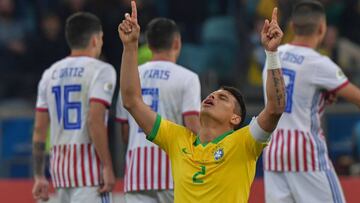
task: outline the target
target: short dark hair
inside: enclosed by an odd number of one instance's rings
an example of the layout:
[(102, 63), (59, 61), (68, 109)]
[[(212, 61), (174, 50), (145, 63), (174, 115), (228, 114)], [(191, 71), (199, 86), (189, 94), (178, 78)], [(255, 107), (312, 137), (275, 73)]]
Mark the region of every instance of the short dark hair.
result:
[(101, 22), (98, 17), (90, 13), (86, 12), (78, 12), (74, 14), (67, 18), (66, 22), (65, 31), (66, 39), (68, 44), (71, 49), (83, 49), (87, 47), (91, 38), (92, 35), (98, 33), (102, 31), (102, 27)]
[(240, 108), (239, 111), (240, 111), (239, 113), (241, 118), (241, 122), (238, 125), (234, 126), (235, 131), (236, 130), (240, 128), (243, 124), (245, 122), (246, 114), (246, 108), (244, 98), (241, 92), (237, 88), (228, 86), (221, 86), (223, 87), (219, 88), (227, 91), (231, 93), (235, 98)]
[(147, 26), (145, 35), (150, 48), (151, 48), (158, 51), (170, 50), (175, 36), (180, 34), (179, 28), (173, 20), (165, 18), (156, 18), (152, 20), (151, 20)]
[(294, 6), (292, 14), (292, 20), (294, 27), (294, 31), (296, 35), (304, 36), (308, 36), (311, 35), (315, 33), (318, 27), (320, 20), (325, 17), (325, 11), (323, 5), (319, 1), (313, 0), (306, 0), (298, 2), (295, 6)]

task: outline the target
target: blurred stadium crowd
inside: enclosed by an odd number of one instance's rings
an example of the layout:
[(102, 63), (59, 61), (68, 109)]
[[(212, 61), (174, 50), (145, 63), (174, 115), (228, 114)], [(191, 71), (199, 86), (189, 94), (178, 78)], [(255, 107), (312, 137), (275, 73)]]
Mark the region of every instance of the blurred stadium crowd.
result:
[[(273, 6), (278, 6), (280, 10), (280, 24), (285, 33), (284, 43), (291, 40), (292, 32), (288, 23), (292, 7), (297, 0), (137, 0), (138, 5), (140, 26), (145, 30), (146, 25), (153, 17), (162, 16), (174, 19), (180, 27), (182, 34), (183, 48), (179, 59), (179, 63), (191, 69), (200, 75), (204, 95), (220, 85), (233, 85), (241, 89), (248, 99), (248, 103), (263, 103), (262, 94), (261, 74), (265, 59), (265, 54), (259, 40), (259, 31), (265, 18), (270, 18)], [(116, 67), (118, 71), (121, 60), (122, 46), (117, 31), (117, 27), (125, 12), (130, 11), (128, 0), (0, 0), (0, 108), (6, 108), (17, 103), (33, 108), (35, 100), (37, 84), (43, 71), (56, 61), (68, 55), (69, 51), (64, 36), (64, 26), (66, 18), (71, 14), (78, 11), (88, 11), (94, 13), (102, 20), (104, 33), (103, 59)], [(360, 85), (360, 0), (322, 0), (327, 12), (327, 18), (329, 26), (327, 35), (321, 48), (322, 53), (329, 56), (342, 67), (345, 73), (355, 84)], [(360, 159), (360, 146), (353, 145), (353, 156), (341, 161), (345, 165), (351, 165)], [(148, 61), (150, 54), (146, 46), (144, 37), (142, 37), (139, 62)], [(347, 167), (342, 174), (360, 173), (360, 169), (356, 172), (349, 172)], [(353, 136), (355, 140), (360, 140), (360, 129), (357, 137)], [(342, 170), (342, 164), (338, 167)]]

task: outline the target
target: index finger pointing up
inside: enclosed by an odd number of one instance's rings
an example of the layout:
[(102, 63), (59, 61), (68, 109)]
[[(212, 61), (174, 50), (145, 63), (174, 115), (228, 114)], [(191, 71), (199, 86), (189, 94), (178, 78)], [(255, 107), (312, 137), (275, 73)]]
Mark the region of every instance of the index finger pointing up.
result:
[(276, 6), (273, 10), (272, 17), (272, 21), (276, 21), (277, 23), (278, 17), (277, 18), (278, 10)]
[(132, 13), (131, 16), (134, 20), (137, 20), (137, 9), (136, 2), (133, 0), (131, 2)]

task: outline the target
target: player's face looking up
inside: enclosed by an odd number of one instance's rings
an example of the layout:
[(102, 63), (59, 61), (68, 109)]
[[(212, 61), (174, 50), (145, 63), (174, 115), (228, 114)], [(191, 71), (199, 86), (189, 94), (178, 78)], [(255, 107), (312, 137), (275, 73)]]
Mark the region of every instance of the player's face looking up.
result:
[(227, 124), (233, 126), (234, 129), (237, 129), (237, 126), (241, 123), (242, 119), (240, 115), (241, 115), (241, 111), (240, 106), (236, 99), (228, 90), (220, 89), (210, 94), (202, 103), (200, 117), (210, 117), (218, 122), (222, 124)]

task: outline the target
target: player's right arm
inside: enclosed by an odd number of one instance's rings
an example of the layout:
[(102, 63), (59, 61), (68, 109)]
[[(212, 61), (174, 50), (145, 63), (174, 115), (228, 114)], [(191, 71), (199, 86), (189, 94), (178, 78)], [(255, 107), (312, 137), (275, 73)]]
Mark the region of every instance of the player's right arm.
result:
[(33, 151), (32, 149), (33, 163), (34, 179), (35, 181), (33, 187), (32, 192), (34, 199), (39, 200), (47, 201), (49, 199), (48, 192), (48, 182), (45, 176), (45, 146), (47, 131), (49, 127), (50, 119), (49, 120), (48, 106), (46, 94), (47, 81), (46, 72), (43, 75), (41, 80), (38, 86), (38, 91), (35, 117), (35, 121), (33, 135)]
[(149, 135), (155, 123), (157, 115), (154, 111), (151, 110), (149, 106), (144, 103), (142, 97), (141, 92), (141, 88), (138, 70), (137, 55), (138, 57), (138, 41), (140, 33), (140, 27), (137, 21), (137, 13), (135, 0), (131, 2), (132, 12), (131, 17), (129, 14), (125, 14), (125, 18), (119, 26), (118, 31), (124, 47), (122, 57), (120, 79), (120, 86), (121, 94), (123, 105), (127, 110), (134, 118), (140, 127), (144, 130), (145, 134)]

